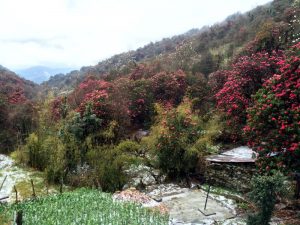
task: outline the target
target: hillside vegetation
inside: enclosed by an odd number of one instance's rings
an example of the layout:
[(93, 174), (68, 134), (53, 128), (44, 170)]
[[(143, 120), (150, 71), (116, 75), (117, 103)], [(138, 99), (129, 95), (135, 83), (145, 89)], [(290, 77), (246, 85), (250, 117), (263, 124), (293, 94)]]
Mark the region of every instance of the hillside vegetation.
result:
[[(276, 169), (286, 173), (299, 171), (300, 146), (299, 123), (300, 118), (299, 73), (300, 30), (299, 23), (299, 1), (285, 0), (276, 0), (266, 5), (258, 7), (244, 14), (235, 14), (218, 24), (161, 41), (130, 52), (117, 55), (94, 66), (84, 67), (65, 76), (59, 75), (53, 77), (41, 87), (43, 91), (42, 97), (33, 101), (34, 85), (29, 89), (27, 83), (10, 72), (2, 89), (1, 125), (10, 128), (1, 132), (1, 150), (14, 150), (19, 162), (45, 172), (48, 182), (58, 183), (62, 178), (67, 184), (74, 186), (91, 186), (95, 183), (105, 191), (112, 192), (123, 188), (129, 178), (125, 172), (133, 165), (141, 164), (158, 169), (170, 179), (180, 180), (194, 173), (204, 174), (205, 170), (204, 156), (217, 152), (229, 145), (246, 144), (259, 153), (257, 164), (261, 173), (273, 173)], [(139, 129), (150, 130), (149, 136), (141, 139), (134, 136)], [(8, 92), (4, 92), (11, 78), (15, 79), (13, 87)]]
[[(251, 41), (257, 41), (256, 50), (258, 51), (274, 47), (285, 48), (290, 41), (291, 33), (289, 23), (292, 17), (293, 0), (276, 0), (266, 5), (260, 6), (244, 14), (238, 13), (231, 15), (224, 21), (209, 27), (204, 27), (200, 29), (193, 29), (182, 35), (175, 36), (171, 38), (166, 38), (158, 42), (149, 44), (136, 50), (123, 53), (116, 55), (93, 66), (83, 67), (78, 71), (73, 71), (66, 75), (57, 75), (50, 78), (44, 85), (48, 88), (52, 89), (59, 93), (64, 90), (72, 90), (86, 77), (91, 75), (99, 78), (107, 75), (112, 79), (117, 76), (122, 76), (128, 73), (137, 67), (139, 63), (159, 63), (164, 71), (174, 71), (178, 69), (195, 73), (200, 72), (206, 75), (214, 71), (228, 67), (236, 55), (243, 54), (247, 45), (251, 45)], [(279, 41), (280, 33), (282, 36)]]
[[(244, 14), (236, 13), (220, 23), (150, 44), (136, 50), (116, 55), (93, 66), (85, 67), (65, 75), (55, 75), (39, 86), (20, 78), (12, 72), (0, 67), (0, 153), (12, 153), (18, 163), (43, 172), (49, 184), (63, 183), (71, 187), (96, 187), (107, 193), (122, 190), (131, 179), (130, 172), (140, 165), (158, 173), (152, 174), (157, 182), (161, 176), (167, 181), (182, 183), (189, 180), (193, 174), (203, 178), (207, 169), (205, 157), (210, 154), (216, 154), (229, 147), (246, 144), (257, 153), (257, 174), (262, 175), (254, 180), (252, 198), (261, 212), (248, 219), (257, 225), (268, 224), (276, 203), (274, 196), (283, 190), (284, 180), (283, 175), (300, 174), (300, 0), (275, 0), (267, 4), (256, 8)], [(109, 194), (87, 189), (81, 189), (74, 192), (57, 195), (0, 208), (0, 213), (10, 219), (14, 209), (23, 209), (25, 224), (167, 224), (167, 218), (132, 204), (125, 204), (113, 201)], [(139, 188), (144, 189), (145, 185), (141, 179)]]
[(33, 130), (34, 126), (34, 120), (32, 119), (35, 115), (34, 102), (37, 98), (37, 94), (40, 88), (37, 85), (30, 81), (25, 80), (19, 77), (14, 73), (5, 68), (0, 66), (0, 128), (1, 126), (0, 135), (0, 148), (2, 152), (6, 152), (10, 151), (15, 147), (17, 143), (21, 144), (24, 140), (27, 135)]

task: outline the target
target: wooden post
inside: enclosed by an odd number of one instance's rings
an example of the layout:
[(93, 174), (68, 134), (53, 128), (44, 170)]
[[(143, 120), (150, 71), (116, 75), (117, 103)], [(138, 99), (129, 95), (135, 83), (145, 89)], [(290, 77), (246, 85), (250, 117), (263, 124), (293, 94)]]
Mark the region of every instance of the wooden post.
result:
[(94, 185), (92, 186), (96, 188), (94, 189), (98, 189), (97, 180), (95, 178), (93, 181)]
[(63, 191), (63, 178), (61, 176), (60, 185), (60, 192), (62, 195)]
[(47, 196), (49, 193), (49, 191), (48, 182), (46, 182), (46, 190)]
[(300, 173), (295, 173), (295, 177), (294, 178), (296, 181), (295, 196), (296, 199), (299, 199), (300, 197)]
[(204, 210), (206, 210), (206, 209), (208, 198), (210, 191), (211, 186), (209, 185), (208, 189), (205, 203)]
[(33, 192), (32, 194), (33, 198), (36, 198), (36, 195), (33, 181), (31, 178), (32, 193)]
[(203, 215), (208, 216), (214, 215), (217, 213), (215, 212), (208, 212), (211, 210), (207, 211), (206, 209), (208, 198), (210, 191), (211, 186), (210, 183), (208, 188), (205, 202), (204, 208), (203, 212), (199, 207), (198, 209)]
[(18, 203), (18, 195), (17, 190), (15, 185), (14, 184), (14, 188), (16, 199), (16, 203)]
[(5, 181), (7, 177), (7, 174), (2, 182), (0, 189), (0, 191), (1, 191)]
[(15, 221), (16, 225), (22, 225), (22, 219), (23, 215), (22, 211), (18, 211), (16, 215), (16, 220)]

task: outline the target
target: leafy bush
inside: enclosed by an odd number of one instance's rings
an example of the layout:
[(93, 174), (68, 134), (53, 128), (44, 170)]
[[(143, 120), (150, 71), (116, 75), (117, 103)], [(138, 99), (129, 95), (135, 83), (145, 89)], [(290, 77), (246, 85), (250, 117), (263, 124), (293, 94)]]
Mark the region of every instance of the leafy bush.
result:
[(100, 129), (102, 124), (102, 120), (100, 119), (92, 112), (91, 106), (90, 104), (86, 106), (85, 112), (81, 115), (78, 113), (71, 114), (67, 121), (66, 120), (65, 126), (66, 132), (73, 134), (77, 140), (81, 141), (85, 139), (88, 135), (99, 130)]
[(108, 191), (113, 192), (119, 190), (123, 188), (127, 181), (127, 176), (124, 172), (127, 167), (131, 164), (135, 162), (136, 158), (135, 154), (138, 150), (140, 146), (136, 143), (131, 141), (122, 141), (119, 145), (115, 146), (99, 146), (92, 150), (88, 151), (88, 161), (92, 167), (94, 171), (93, 179), (95, 179), (96, 183), (99, 183), (101, 187), (104, 191)]
[(285, 189), (284, 182), (284, 177), (281, 173), (277, 173), (271, 176), (257, 176), (253, 178), (251, 183), (252, 185), (252, 190), (249, 195), (250, 199), (254, 202), (257, 207), (259, 211), (256, 215), (250, 215), (247, 222), (247, 225), (268, 225), (272, 215), (275, 206), (276, 200), (276, 196), (284, 193)]
[(162, 108), (157, 105), (157, 110), (158, 114), (157, 119), (157, 124), (152, 128), (150, 136), (143, 139), (142, 143), (146, 148), (150, 149), (156, 161), (158, 167), (171, 178), (180, 178), (184, 177), (189, 173), (195, 171), (195, 169), (199, 159), (199, 153), (198, 149), (194, 147), (194, 144), (201, 135), (200, 119), (196, 114), (192, 113), (190, 100), (186, 99), (176, 108)]
[(201, 123), (202, 129), (201, 135), (199, 136), (197, 140), (194, 144), (194, 148), (196, 148), (199, 153), (199, 154), (203, 155), (208, 154), (215, 154), (219, 153), (219, 151), (220, 145), (215, 145), (218, 141), (219, 137), (221, 137), (223, 131), (223, 127), (219, 116), (214, 114)]
[(196, 113), (192, 111), (192, 102), (186, 97), (179, 106), (175, 108), (168, 106), (155, 105), (157, 114), (155, 124), (151, 127), (151, 131), (149, 136), (143, 138), (141, 142), (142, 149), (148, 151), (152, 157), (147, 163), (154, 167), (159, 168), (172, 179), (180, 179), (185, 177), (190, 173), (194, 173), (195, 172), (204, 174), (206, 167), (204, 157), (209, 154), (218, 152), (219, 146), (215, 144), (221, 132), (221, 129), (219, 117), (213, 114), (204, 119)]
[(46, 177), (47, 181), (51, 183), (55, 182), (59, 182), (60, 180), (64, 175), (64, 171), (66, 168), (66, 161), (67, 159), (66, 154), (66, 150), (65, 146), (59, 138), (55, 136), (48, 136), (43, 142), (42, 146), (43, 150), (43, 151), (48, 153), (48, 158), (45, 169), (46, 173)]
[(33, 133), (29, 135), (30, 136), (26, 139), (26, 143), (24, 147), (24, 151), (27, 152), (28, 156), (28, 163), (31, 167), (36, 168), (41, 170), (45, 169), (48, 160), (48, 156), (47, 152), (44, 152), (42, 147), (42, 143), (39, 137), (34, 133)]

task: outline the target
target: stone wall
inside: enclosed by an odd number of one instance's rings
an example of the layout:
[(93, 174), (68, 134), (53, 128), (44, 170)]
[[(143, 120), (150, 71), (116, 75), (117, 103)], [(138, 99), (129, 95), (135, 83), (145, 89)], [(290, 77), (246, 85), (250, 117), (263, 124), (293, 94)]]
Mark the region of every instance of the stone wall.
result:
[(254, 163), (219, 162), (210, 162), (207, 169), (206, 176), (206, 180), (212, 185), (224, 187), (241, 192), (248, 192), (250, 189), (250, 182), (252, 177), (256, 172)]

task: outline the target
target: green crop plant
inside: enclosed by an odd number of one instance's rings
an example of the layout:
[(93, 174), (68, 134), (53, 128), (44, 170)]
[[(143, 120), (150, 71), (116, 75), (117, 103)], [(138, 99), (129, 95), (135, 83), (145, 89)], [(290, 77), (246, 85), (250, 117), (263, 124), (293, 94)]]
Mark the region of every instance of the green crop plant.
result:
[(125, 202), (121, 202), (113, 199), (111, 194), (101, 192), (97, 190), (83, 189), (78, 189), (78, 190), (61, 194), (53, 195), (38, 199), (25, 201), (21, 203), (8, 206), (0, 206), (0, 212), (7, 218), (13, 218), (13, 212), (23, 210), (23, 225), (30, 225), (34, 224), (53, 225), (66, 224), (71, 225), (79, 224), (92, 225), (100, 224), (107, 225), (139, 225), (143, 224), (152, 225), (167, 225), (169, 220), (168, 216), (150, 210), (134, 203)]

